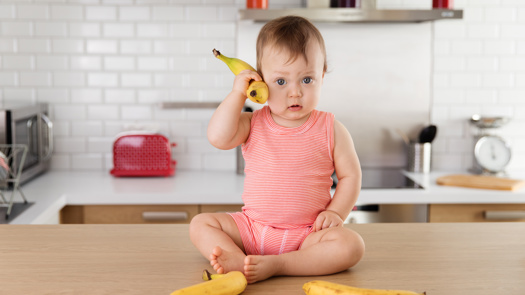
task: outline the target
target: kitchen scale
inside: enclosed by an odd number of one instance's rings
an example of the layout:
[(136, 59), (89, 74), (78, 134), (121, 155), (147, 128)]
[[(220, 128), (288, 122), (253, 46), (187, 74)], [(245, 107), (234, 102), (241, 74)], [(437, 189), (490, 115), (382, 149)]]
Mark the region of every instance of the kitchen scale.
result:
[(474, 137), (474, 164), (471, 172), (478, 174), (482, 174), (500, 176), (505, 176), (506, 174), (505, 170), (511, 159), (511, 147), (505, 139), (495, 134), (494, 130), (507, 124), (511, 119), (507, 117), (482, 117), (479, 115), (473, 115), (469, 122), (478, 127), (479, 131)]

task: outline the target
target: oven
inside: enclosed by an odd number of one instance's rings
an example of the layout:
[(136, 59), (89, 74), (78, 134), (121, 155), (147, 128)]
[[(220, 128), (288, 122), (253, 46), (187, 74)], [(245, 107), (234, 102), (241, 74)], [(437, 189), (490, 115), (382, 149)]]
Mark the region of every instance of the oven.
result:
[[(0, 144), (14, 144), (27, 146), (27, 152), (20, 178), (20, 183), (24, 183), (42, 173), (48, 170), (53, 149), (53, 125), (49, 117), (48, 104), (36, 104), (34, 105), (20, 105), (6, 106), (0, 110)], [(21, 159), (14, 159), (15, 162)]]

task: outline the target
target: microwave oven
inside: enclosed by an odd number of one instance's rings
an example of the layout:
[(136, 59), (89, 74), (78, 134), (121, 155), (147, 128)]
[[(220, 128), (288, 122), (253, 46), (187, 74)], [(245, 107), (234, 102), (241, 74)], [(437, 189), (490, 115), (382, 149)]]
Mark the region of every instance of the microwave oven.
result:
[(49, 117), (48, 104), (27, 105), (7, 106), (0, 109), (0, 144), (6, 144), (27, 145), (27, 154), (21, 172), (19, 183), (24, 183), (49, 169), (50, 161), (53, 150), (53, 125)]

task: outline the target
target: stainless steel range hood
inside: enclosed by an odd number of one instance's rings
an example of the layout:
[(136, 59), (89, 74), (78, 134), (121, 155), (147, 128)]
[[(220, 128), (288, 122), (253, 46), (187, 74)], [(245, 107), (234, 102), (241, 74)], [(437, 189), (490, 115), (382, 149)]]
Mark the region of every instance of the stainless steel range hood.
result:
[(463, 10), (436, 9), (426, 10), (394, 10), (372, 9), (342, 8), (297, 8), (293, 9), (250, 9), (240, 10), (240, 20), (252, 20), (258, 22), (265, 22), (278, 17), (289, 15), (295, 15), (304, 17), (316, 22), (420, 22), (433, 21), (443, 19), (462, 19), (463, 15)]

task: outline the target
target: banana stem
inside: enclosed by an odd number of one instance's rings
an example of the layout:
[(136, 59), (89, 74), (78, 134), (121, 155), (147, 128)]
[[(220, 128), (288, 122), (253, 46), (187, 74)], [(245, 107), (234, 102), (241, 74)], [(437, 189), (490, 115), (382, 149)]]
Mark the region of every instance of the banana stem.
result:
[(215, 49), (212, 50), (212, 51), (214, 55), (214, 56), (218, 58), (221, 54), (220, 51), (219, 51)]

